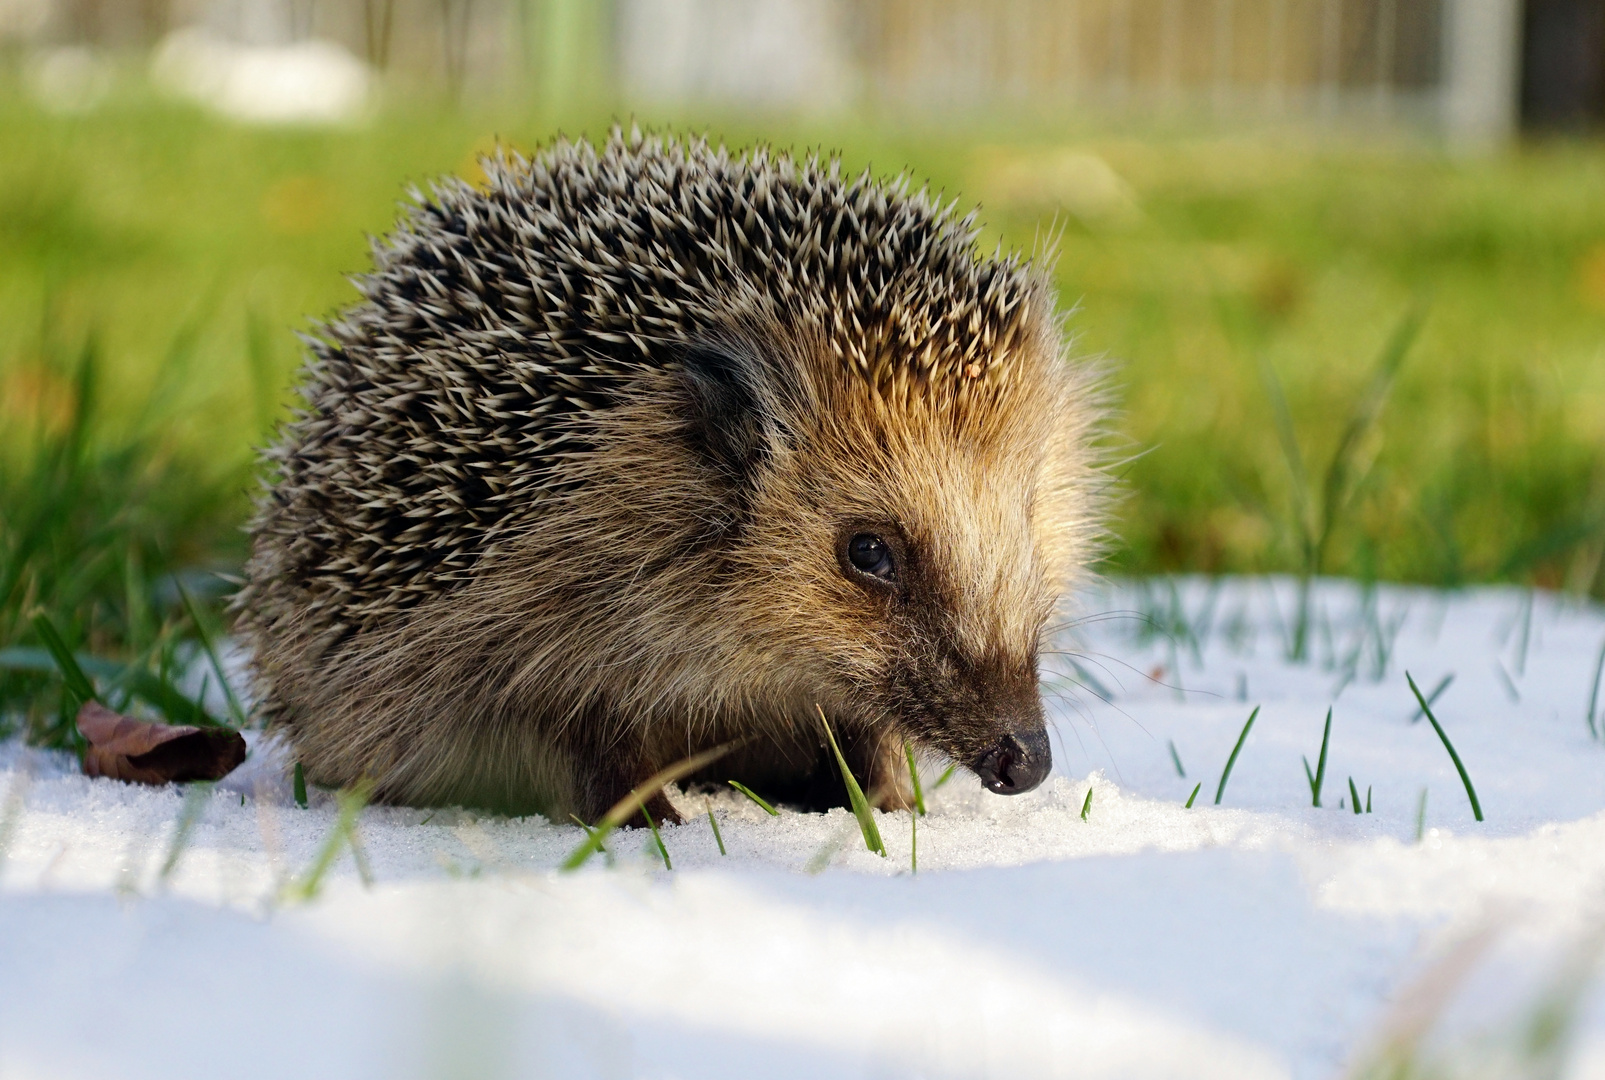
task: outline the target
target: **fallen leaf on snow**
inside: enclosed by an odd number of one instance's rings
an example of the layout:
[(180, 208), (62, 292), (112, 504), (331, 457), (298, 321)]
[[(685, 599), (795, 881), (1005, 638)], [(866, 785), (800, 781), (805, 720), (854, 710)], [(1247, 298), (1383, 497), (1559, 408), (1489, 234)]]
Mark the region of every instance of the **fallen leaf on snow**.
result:
[(247, 747), (242, 736), (232, 729), (160, 724), (136, 720), (90, 700), (80, 708), (76, 725), (89, 744), (81, 766), (85, 774), (154, 785), (197, 780), (216, 781), (229, 773), (245, 759)]

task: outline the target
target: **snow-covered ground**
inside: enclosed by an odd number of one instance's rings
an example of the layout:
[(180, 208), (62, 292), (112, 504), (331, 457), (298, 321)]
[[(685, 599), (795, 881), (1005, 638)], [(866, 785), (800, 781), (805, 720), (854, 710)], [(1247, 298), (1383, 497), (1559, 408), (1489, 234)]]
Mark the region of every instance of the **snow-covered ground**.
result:
[[(1590, 976), (1605, 919), (1605, 749), (1586, 724), (1605, 613), (1548, 595), (1498, 589), (1446, 594), (1326, 583), (1317, 588), (1306, 662), (1286, 660), (1295, 603), (1292, 582), (1251, 581), (1119, 584), (1086, 599), (1082, 621), (1047, 691), (1057, 727), (1055, 775), (1038, 792), (1012, 799), (987, 795), (966, 772), (931, 794), (911, 875), (909, 815), (882, 815), (889, 858), (865, 852), (849, 814), (768, 816), (733, 792), (711, 798), (729, 855), (720, 856), (699, 796), (679, 800), (689, 824), (664, 830), (672, 873), (636, 833), (615, 834), (614, 858), (565, 875), (554, 868), (582, 838), (577, 826), (369, 807), (357, 827), (373, 881), (343, 849), (310, 901), (292, 896), (337, 825), (332, 795), (300, 810), (266, 753), (203, 797), (79, 777), (65, 758), (0, 746), (0, 984), (0, 1077), (1011, 1077), (1325, 1078), (1346, 1075), (1387, 1038), (1426, 1030), (1422, 1054), (1458, 1075), (1605, 1077), (1605, 1000)], [(1434, 709), (1473, 779), (1486, 820), (1477, 823), (1453, 763), (1404, 682), (1407, 668), (1425, 693), (1453, 674)], [(1525, 1050), (1534, 1020), (1576, 1013), (1550, 1057)], [(1314, 809), (1301, 755), (1317, 765), (1327, 707), (1334, 710), (1322, 805)], [(1262, 708), (1216, 806), (1222, 769), (1254, 705)], [(1348, 779), (1374, 812), (1353, 814)]]

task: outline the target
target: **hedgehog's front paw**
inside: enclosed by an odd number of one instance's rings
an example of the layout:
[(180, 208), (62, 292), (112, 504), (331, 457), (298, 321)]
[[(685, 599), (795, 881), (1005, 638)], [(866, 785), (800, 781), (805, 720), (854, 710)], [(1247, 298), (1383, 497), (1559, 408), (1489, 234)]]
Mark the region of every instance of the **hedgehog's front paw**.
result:
[(885, 812), (910, 811), (914, 810), (916, 805), (913, 792), (901, 778), (894, 777), (887, 780), (874, 788), (867, 796), (872, 806)]
[[(646, 800), (643, 808), (655, 824), (683, 824), (683, 818), (670, 801), (665, 793), (660, 790), (657, 794)], [(648, 828), (648, 822), (640, 810), (625, 822), (628, 827), (637, 828)]]

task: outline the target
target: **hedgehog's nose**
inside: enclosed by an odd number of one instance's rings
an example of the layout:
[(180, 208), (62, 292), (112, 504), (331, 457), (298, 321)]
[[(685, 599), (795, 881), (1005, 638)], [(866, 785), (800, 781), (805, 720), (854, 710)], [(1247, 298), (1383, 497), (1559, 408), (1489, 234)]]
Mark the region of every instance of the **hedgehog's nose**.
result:
[(987, 788), (994, 793), (1009, 795), (1019, 794), (1036, 788), (1047, 776), (1051, 768), (1051, 752), (1046, 730), (1041, 728), (1031, 731), (1006, 733), (995, 745), (980, 756), (972, 767)]

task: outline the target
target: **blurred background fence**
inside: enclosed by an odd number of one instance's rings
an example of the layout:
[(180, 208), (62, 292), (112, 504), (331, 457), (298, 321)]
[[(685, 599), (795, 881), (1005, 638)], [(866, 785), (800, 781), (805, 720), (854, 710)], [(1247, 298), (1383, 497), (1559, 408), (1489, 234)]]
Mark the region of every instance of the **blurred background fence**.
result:
[(396, 0), (0, 0), (0, 32), (41, 45), (150, 46), (178, 27), (200, 25), (240, 45), (282, 45), (314, 38), (339, 43), (374, 69), (456, 95), (522, 97), (562, 109), (587, 101), (712, 104), (814, 111), (867, 107), (908, 113), (1082, 110), (1347, 123), (1400, 122), (1474, 140), (1499, 139), (1521, 124), (1577, 126), (1605, 118), (1605, 0), (993, 0)]

